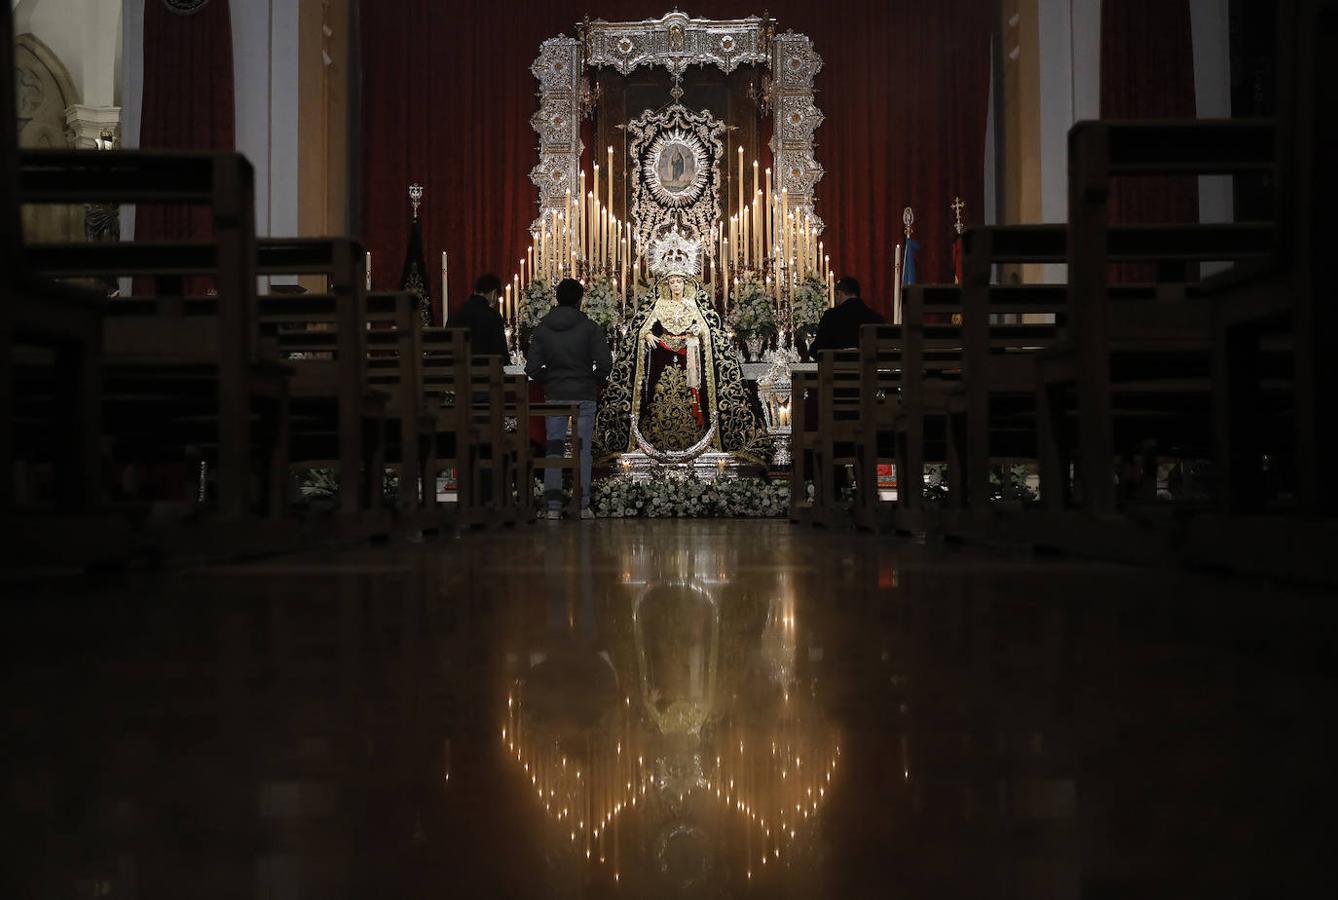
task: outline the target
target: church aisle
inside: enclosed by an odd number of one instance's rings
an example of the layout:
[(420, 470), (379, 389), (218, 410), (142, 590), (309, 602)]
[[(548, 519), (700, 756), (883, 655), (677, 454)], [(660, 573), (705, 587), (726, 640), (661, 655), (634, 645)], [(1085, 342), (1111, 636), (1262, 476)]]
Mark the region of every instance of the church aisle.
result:
[(910, 897), (1321, 896), (1331, 887), (1332, 806), (1335, 618), (1332, 596), (1260, 584), (801, 529), (777, 521), (617, 521), (559, 524), (99, 583), (50, 585), (11, 595), (3, 705), (8, 748), (3, 896), (220, 897)]

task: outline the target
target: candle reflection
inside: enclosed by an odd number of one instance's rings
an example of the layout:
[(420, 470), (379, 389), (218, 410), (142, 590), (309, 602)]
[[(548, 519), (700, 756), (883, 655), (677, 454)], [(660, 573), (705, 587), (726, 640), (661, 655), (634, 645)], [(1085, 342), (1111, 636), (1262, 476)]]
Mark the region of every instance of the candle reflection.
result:
[(784, 569), (767, 575), (759, 598), (759, 580), (750, 574), (747, 587), (734, 583), (737, 549), (726, 547), (665, 548), (633, 542), (617, 565), (621, 575), (598, 601), (590, 632), (603, 638), (567, 664), (572, 671), (587, 669), (591, 686), (579, 703), (553, 689), (554, 682), (576, 683), (543, 656), (545, 671), (512, 672), (499, 731), (504, 749), (520, 776), (526, 778), (552, 834), (552, 849), (563, 848), (595, 879), (638, 896), (686, 884), (708, 872), (718, 881), (778, 878), (792, 859), (816, 852), (815, 828), (839, 767), (839, 739), (816, 702), (820, 655), (797, 653), (803, 630), (792, 574)]

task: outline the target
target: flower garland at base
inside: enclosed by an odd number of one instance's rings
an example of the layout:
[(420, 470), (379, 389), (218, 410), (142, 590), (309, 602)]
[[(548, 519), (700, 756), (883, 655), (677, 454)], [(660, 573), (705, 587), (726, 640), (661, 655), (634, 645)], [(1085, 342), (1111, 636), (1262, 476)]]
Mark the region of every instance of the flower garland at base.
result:
[(631, 476), (617, 475), (592, 482), (591, 506), (597, 517), (741, 517), (754, 518), (778, 517), (788, 513), (789, 485), (787, 481), (770, 481), (758, 478), (723, 479), (709, 482), (693, 476), (636, 481)]

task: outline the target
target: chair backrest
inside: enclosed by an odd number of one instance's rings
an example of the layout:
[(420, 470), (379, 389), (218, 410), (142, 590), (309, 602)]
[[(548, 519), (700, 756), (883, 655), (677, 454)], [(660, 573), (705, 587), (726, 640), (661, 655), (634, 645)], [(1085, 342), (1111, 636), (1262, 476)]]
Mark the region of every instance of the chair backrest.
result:
[[(21, 202), (38, 204), (129, 203), (143, 202), (209, 207), (214, 234), (210, 240), (156, 244), (137, 242), (80, 242), (26, 246), (24, 252), (31, 270), (62, 277), (118, 277), (128, 275), (210, 275), (218, 291), (218, 356), (234, 381), (258, 355), (256, 320), (256, 244), (254, 218), (254, 170), (244, 156), (228, 152), (184, 152), (65, 150), (24, 150), (19, 152), (18, 195)], [(181, 312), (180, 306), (169, 304), (158, 313)]]

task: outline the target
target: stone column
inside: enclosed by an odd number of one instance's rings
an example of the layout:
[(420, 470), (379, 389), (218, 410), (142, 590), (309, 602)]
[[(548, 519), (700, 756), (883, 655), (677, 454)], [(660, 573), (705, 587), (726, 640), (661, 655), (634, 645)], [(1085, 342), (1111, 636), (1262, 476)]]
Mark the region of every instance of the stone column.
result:
[(105, 132), (110, 132), (115, 136), (114, 141), (116, 145), (120, 145), (120, 107), (110, 106), (88, 106), (76, 104), (66, 108), (66, 128), (70, 136), (71, 144), (75, 149), (94, 149), (98, 147), (98, 139)]

